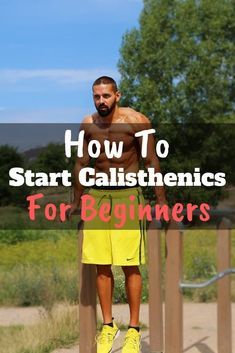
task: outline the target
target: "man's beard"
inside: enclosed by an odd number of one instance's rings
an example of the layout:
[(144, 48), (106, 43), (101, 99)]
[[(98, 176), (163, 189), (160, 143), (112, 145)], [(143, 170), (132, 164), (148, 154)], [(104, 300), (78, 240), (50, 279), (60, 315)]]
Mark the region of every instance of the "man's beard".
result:
[(116, 105), (116, 102), (114, 102), (111, 106), (110, 108), (104, 104), (100, 104), (97, 108), (97, 105), (96, 108), (100, 116), (105, 117), (109, 115), (114, 109)]

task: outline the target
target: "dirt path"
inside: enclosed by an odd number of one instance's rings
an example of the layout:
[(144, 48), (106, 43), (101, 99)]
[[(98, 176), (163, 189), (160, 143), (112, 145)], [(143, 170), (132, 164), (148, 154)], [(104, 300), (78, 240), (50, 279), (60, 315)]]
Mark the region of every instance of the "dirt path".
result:
[[(184, 352), (191, 353), (217, 353), (216, 307), (215, 303), (204, 304), (200, 303), (184, 303)], [(38, 308), (0, 308), (0, 325), (6, 326), (11, 325), (17, 325), (21, 324), (26, 325), (35, 323), (39, 321), (44, 313), (44, 309), (36, 307)], [(114, 305), (114, 316), (118, 322), (128, 323), (128, 305)], [(142, 332), (142, 353), (149, 353), (149, 335), (148, 330)], [(141, 307), (141, 321), (148, 326), (148, 305), (144, 304)], [(123, 332), (116, 341), (114, 346), (113, 353), (120, 353), (123, 339), (125, 333)], [(79, 349), (78, 346), (68, 349), (57, 349), (52, 353), (78, 353)], [(235, 347), (235, 303), (232, 304), (233, 326), (233, 347)], [(100, 317), (100, 310), (98, 306), (98, 314)]]
[(19, 325), (30, 325), (35, 323), (39, 321), (45, 313), (45, 310), (41, 307), (0, 307), (0, 325), (2, 326)]

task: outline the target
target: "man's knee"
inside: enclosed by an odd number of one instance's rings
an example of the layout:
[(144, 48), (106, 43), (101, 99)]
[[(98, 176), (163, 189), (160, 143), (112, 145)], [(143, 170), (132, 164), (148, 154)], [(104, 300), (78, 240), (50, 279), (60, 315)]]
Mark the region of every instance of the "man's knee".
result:
[(140, 275), (139, 267), (137, 266), (122, 266), (122, 269), (125, 275), (125, 276), (134, 275), (132, 274), (139, 275)]
[(96, 265), (97, 269), (97, 276), (101, 278), (104, 277), (102, 278), (108, 277), (112, 277), (112, 274), (111, 265)]

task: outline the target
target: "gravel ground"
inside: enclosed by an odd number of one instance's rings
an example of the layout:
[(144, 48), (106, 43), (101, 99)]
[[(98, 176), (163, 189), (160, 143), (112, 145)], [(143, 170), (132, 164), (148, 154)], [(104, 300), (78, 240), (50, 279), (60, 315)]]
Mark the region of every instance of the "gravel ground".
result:
[[(184, 303), (184, 352), (191, 353), (217, 353), (217, 341), (216, 318), (216, 303), (211, 303), (207, 304), (201, 303)], [(39, 307), (28, 308), (0, 308), (0, 325), (4, 326), (21, 324), (26, 325), (34, 324), (40, 320), (45, 313), (43, 309)], [(113, 313), (116, 320), (128, 324), (128, 305), (114, 305)], [(142, 331), (142, 353), (149, 353), (149, 335), (148, 330)], [(141, 310), (140, 320), (148, 326), (148, 305), (142, 303)], [(122, 343), (125, 333), (123, 331), (116, 341), (112, 353), (120, 353)], [(80, 347), (76, 346), (69, 349), (57, 349), (52, 353), (78, 353)], [(235, 303), (232, 304), (233, 328), (233, 347), (235, 347)], [(98, 316), (100, 316), (100, 309), (98, 306)]]

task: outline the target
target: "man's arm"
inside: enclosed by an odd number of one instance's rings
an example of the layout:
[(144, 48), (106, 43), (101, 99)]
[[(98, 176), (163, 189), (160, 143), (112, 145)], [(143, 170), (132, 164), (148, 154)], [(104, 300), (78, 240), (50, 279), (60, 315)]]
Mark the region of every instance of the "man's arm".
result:
[[(79, 174), (82, 168), (87, 167), (89, 163), (90, 159), (88, 152), (88, 144), (86, 138), (86, 133), (85, 133), (83, 145), (83, 157), (77, 157), (74, 168), (73, 175), (73, 200), (71, 204), (71, 208), (69, 211), (68, 215), (68, 219), (70, 219), (71, 215), (77, 211), (79, 207), (81, 199), (81, 197), (85, 188), (80, 182), (79, 179)], [(82, 125), (80, 130), (85, 130), (85, 127), (86, 126)]]
[[(148, 136), (147, 153), (146, 157), (143, 160), (145, 168), (154, 168), (154, 172), (157, 173), (161, 173), (160, 165), (158, 157), (156, 153), (156, 148), (153, 134), (149, 134)], [(164, 186), (155, 186), (154, 189), (156, 200), (160, 205), (167, 204), (167, 203)], [(141, 124), (141, 130), (145, 130), (152, 129), (151, 123), (148, 118), (141, 114), (140, 115), (139, 121)], [(142, 144), (142, 140), (143, 139), (139, 140), (140, 145), (140, 149)]]
[[(149, 138), (147, 150), (147, 155), (145, 159), (144, 160), (145, 168), (154, 168), (154, 172), (157, 173), (161, 173), (159, 160), (155, 152), (155, 145), (153, 136), (151, 135)], [(154, 189), (156, 200), (160, 205), (167, 204), (164, 186), (155, 186)]]

